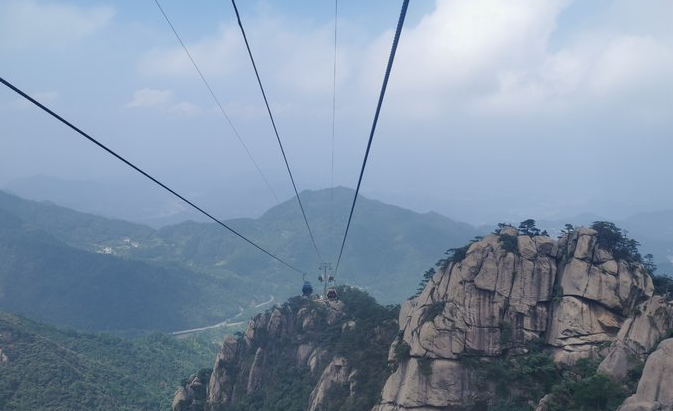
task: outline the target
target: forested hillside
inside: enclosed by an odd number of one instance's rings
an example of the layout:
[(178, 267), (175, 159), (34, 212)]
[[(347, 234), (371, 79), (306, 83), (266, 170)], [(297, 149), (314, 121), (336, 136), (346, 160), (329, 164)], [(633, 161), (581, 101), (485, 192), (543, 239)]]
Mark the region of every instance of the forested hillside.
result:
[(170, 409), (170, 399), (180, 381), (195, 369), (211, 367), (216, 347), (196, 340), (178, 340), (166, 335), (155, 333), (139, 339), (127, 340), (104, 334), (83, 333), (71, 330), (63, 330), (39, 324), (27, 319), (0, 312), (0, 409), (4, 411), (48, 410), (53, 411), (79, 410), (98, 411), (106, 410), (129, 411), (164, 410)]
[(247, 303), (255, 295), (253, 286), (244, 279), (231, 280), (203, 272), (196, 272), (178, 265), (173, 266), (124, 259), (116, 256), (89, 252), (69, 246), (0, 209), (0, 309), (23, 314), (35, 319), (55, 324), (93, 330), (158, 330), (171, 331), (221, 321), (237, 312), (239, 305)]
[[(96, 330), (159, 329), (169, 331), (203, 326), (221, 322), (246, 308), (274, 298), (281, 301), (300, 292), (302, 275), (269, 258), (216, 224), (188, 222), (155, 230), (145, 226), (80, 213), (48, 203), (39, 203), (0, 193), (0, 308), (52, 323)], [(364, 288), (383, 303), (400, 302), (413, 292), (422, 269), (444, 251), (444, 244), (458, 245), (475, 235), (476, 230), (467, 224), (457, 223), (436, 214), (420, 214), (364, 198), (359, 202), (337, 281)], [(273, 208), (257, 220), (243, 219), (228, 221), (231, 226), (291, 263), (307, 271), (309, 280), (316, 282), (319, 261), (313, 250), (303, 222), (293, 199)], [(346, 211), (354, 191), (337, 188), (334, 192), (334, 209), (330, 212), (329, 190), (302, 193), (324, 259), (334, 261), (345, 225)]]

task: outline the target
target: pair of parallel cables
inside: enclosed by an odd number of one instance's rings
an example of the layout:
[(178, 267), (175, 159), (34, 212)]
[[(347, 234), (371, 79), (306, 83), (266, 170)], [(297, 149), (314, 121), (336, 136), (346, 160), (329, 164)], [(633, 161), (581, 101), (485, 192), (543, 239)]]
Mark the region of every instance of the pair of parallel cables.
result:
[[(246, 237), (151, 175), (53, 111), (5, 79), (0, 76), (0, 82), (30, 102), (136, 171), (233, 234), (265, 254), (291, 269), (300, 273), (306, 273)], [(361, 169), (356, 190), (351, 207), (334, 274), (335, 276), (339, 266), (348, 234), (375, 131), (386, 90), (405, 17), (408, 6), (409, 0), (404, 0), (385, 74)], [(231, 0), (242, 33), (265, 103), (279, 145), (308, 231), (316, 253), (321, 258), (302, 203), (267, 99), (241, 20), (235, 0)], [(223, 115), (231, 127), (272, 194), (278, 200), (268, 181), (255, 161), (211, 87), (205, 78), (161, 6), (158, 0), (154, 0), (173, 31)], [(333, 185), (334, 131), (334, 115), (336, 104), (336, 20), (335, 20), (335, 42), (333, 111), (332, 126), (332, 187)], [(335, 18), (337, 7), (335, 2)]]

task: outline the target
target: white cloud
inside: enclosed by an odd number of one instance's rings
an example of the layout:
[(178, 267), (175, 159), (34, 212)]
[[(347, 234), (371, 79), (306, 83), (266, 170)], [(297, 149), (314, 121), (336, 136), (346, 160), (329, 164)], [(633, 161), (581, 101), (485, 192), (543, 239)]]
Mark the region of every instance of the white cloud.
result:
[[(604, 34), (591, 33), (580, 38), (578, 44), (570, 44), (555, 53), (547, 53), (541, 61), (513, 70), (504, 70), (498, 75), (498, 89), (477, 99), (477, 106), (481, 109), (512, 112), (518, 111), (523, 114), (531, 110), (548, 112), (573, 108), (581, 110), (588, 105), (612, 106), (616, 104), (631, 105), (639, 109), (644, 105), (660, 101), (656, 96), (673, 91), (673, 80), (670, 75), (673, 70), (673, 47), (648, 36), (619, 35), (613, 34), (606, 38)], [(645, 97), (637, 100), (632, 97), (637, 96)]]
[[(611, 103), (628, 94), (661, 93), (673, 86), (673, 34), (663, 23), (650, 27), (643, 18), (630, 19), (635, 6), (627, 0), (616, 0), (603, 11), (605, 19), (579, 29), (560, 17), (564, 11), (583, 4), (569, 0), (509, 0), (505, 7), (501, 0), (436, 0), (434, 9), (413, 26), (408, 24), (403, 32), (389, 89), (390, 111), (414, 117), (439, 120), (458, 107), (475, 115), (489, 115), (496, 113), (531, 115), (539, 111), (562, 114), (580, 110), (587, 104)], [(332, 23), (308, 26), (273, 15), (263, 14), (247, 21), (255, 56), (272, 102), (308, 112), (316, 107), (316, 98), (328, 100), (331, 93)], [(359, 29), (342, 20), (337, 86), (338, 105), (360, 114), (378, 93), (393, 34), (391, 30), (365, 42), (355, 34)], [(251, 116), (251, 109), (242, 110), (250, 103), (235, 100), (243, 82), (251, 93), (256, 89), (238, 27), (231, 22), (220, 26), (215, 34), (189, 43), (188, 47), (208, 78), (223, 82), (228, 94), (222, 101), (246, 118)], [(140, 62), (141, 71), (147, 75), (194, 76), (195, 72), (180, 46), (167, 50), (151, 50)], [(672, 9), (670, 3), (657, 0), (645, 15), (656, 16)], [(559, 31), (573, 34), (553, 43), (552, 38)]]
[[(405, 115), (426, 121), (442, 119), (457, 110), (468, 110), (477, 113), (491, 112), (505, 106), (526, 104), (567, 88), (575, 81), (572, 77), (575, 63), (566, 55), (550, 56), (547, 51), (549, 40), (557, 25), (557, 17), (569, 4), (569, 0), (510, 0), (505, 6), (498, 0), (437, 0), (434, 9), (413, 26), (405, 27), (398, 50), (389, 90), (389, 100), (394, 110), (405, 110)], [(393, 33), (391, 31), (379, 37), (369, 48), (367, 60), (359, 71), (363, 73), (362, 88), (372, 87), (367, 92), (372, 93), (378, 87), (389, 52)], [(557, 79), (561, 82), (550, 91), (538, 84), (546, 79)]]
[(192, 103), (183, 101), (176, 104), (174, 104), (168, 107), (168, 112), (176, 114), (181, 115), (191, 116), (199, 113), (200, 111), (199, 107)]
[[(39, 102), (45, 104), (54, 101), (60, 97), (60, 93), (56, 91), (48, 91), (42, 92), (29, 93), (30, 96)], [(32, 107), (34, 105), (24, 98), (20, 98), (13, 101), (10, 105), (15, 108), (23, 109)]]
[(589, 85), (591, 89), (599, 93), (612, 93), (624, 90), (647, 89), (660, 87), (664, 84), (671, 84), (670, 77), (673, 72), (673, 47), (667, 46), (651, 37), (624, 35), (613, 38), (606, 46), (602, 53), (596, 56), (592, 69), (589, 75)]
[(9, 0), (0, 4), (0, 50), (18, 50), (35, 47), (42, 48), (62, 48), (87, 36), (102, 28), (111, 21), (115, 13), (113, 8), (106, 6), (97, 6), (86, 8), (82, 8), (72, 5), (33, 0)]
[(507, 70), (497, 73), (497, 88), (486, 94), (475, 98), (473, 105), (477, 110), (514, 112), (518, 111), (524, 113), (532, 109), (551, 111), (561, 111), (567, 109), (571, 106), (565, 98), (577, 91), (585, 74), (587, 63), (574, 53), (564, 50), (557, 53), (544, 56), (539, 63), (530, 66)]
[[(541, 111), (563, 113), (567, 110), (581, 110), (585, 104), (611, 104), (618, 100), (628, 104), (626, 97), (634, 93), (651, 96), (673, 88), (673, 37), (669, 28), (667, 36), (658, 25), (648, 35), (649, 25), (633, 23), (619, 25), (611, 21), (577, 32), (559, 45), (551, 46), (550, 38), (556, 30), (572, 30), (572, 27), (558, 28), (559, 15), (572, 3), (564, 0), (512, 0), (503, 8), (501, 2), (493, 0), (437, 0), (435, 10), (423, 18), (418, 25), (404, 31), (394, 72), (393, 89), (408, 106), (421, 107), (418, 114), (434, 117), (445, 115), (444, 111), (454, 109), (456, 102), (477, 114), (516, 113), (525, 116)], [(370, 60), (382, 61), (389, 48), (391, 33), (372, 44)], [(628, 20), (622, 0), (611, 8), (610, 18), (616, 21)], [(380, 71), (367, 74), (366, 83), (373, 83)], [(671, 9), (670, 4), (657, 3), (665, 10)], [(619, 32), (614, 27), (621, 27), (628, 32)], [(367, 66), (381, 66), (370, 62)], [(657, 14), (649, 9), (648, 15)]]
[[(223, 108), (228, 115), (233, 118), (242, 119), (249, 121), (254, 120), (264, 119), (267, 114), (266, 110), (263, 106), (259, 105), (245, 104), (237, 102), (232, 102), (223, 106)], [(219, 107), (215, 105), (211, 108), (211, 112), (221, 116), (221, 112)]]
[(126, 104), (126, 108), (143, 107), (147, 107), (164, 106), (173, 101), (173, 90), (160, 90), (145, 88), (144, 89), (136, 90), (133, 94), (132, 100)]
[[(332, 88), (333, 34), (333, 22), (316, 26), (288, 20), (271, 13), (247, 19), (246, 27), (253, 53), (265, 86), (272, 85), (285, 89), (294, 89), (297, 93), (316, 94), (330, 93)], [(227, 96), (231, 89), (239, 87), (242, 81), (253, 90), (257, 87), (249, 58), (238, 25), (232, 20), (220, 24), (215, 33), (197, 40), (183, 39), (189, 52), (204, 75), (214, 87), (218, 81), (231, 81), (224, 89)], [(146, 77), (166, 76), (175, 78), (194, 77), (198, 75), (183, 48), (175, 41), (175, 47), (150, 49), (139, 61), (139, 72)], [(353, 71), (361, 55), (366, 52), (358, 45), (340, 43), (339, 50), (338, 82), (345, 80)], [(341, 22), (342, 26), (349, 26), (349, 22)]]
[[(221, 26), (214, 36), (204, 38), (195, 42), (186, 44), (187, 49), (204, 75), (208, 77), (215, 75), (225, 75), (238, 67), (244, 56), (235, 54), (241, 51), (240, 34), (232, 27)], [(169, 49), (152, 49), (143, 56), (139, 65), (141, 73), (148, 76), (162, 75), (167, 76), (194, 76), (196, 73), (191, 61), (181, 46), (178, 45)]]
[[(403, 34), (398, 60), (395, 67), (398, 85), (402, 89), (427, 92), (439, 89), (465, 89), (493, 82), (502, 68), (519, 66), (538, 59), (544, 52), (547, 41), (555, 26), (555, 18), (568, 1), (562, 0), (509, 0), (505, 8), (500, 0), (452, 0), (448, 1), (437, 1), (435, 10), (424, 18), (416, 27), (408, 28)], [(387, 37), (383, 43), (386, 50), (390, 48)]]
[(168, 113), (186, 116), (192, 116), (200, 113), (201, 111), (197, 105), (187, 101), (180, 101), (176, 103), (173, 90), (161, 90), (145, 88), (134, 91), (132, 100), (125, 105), (126, 108), (155, 108)]

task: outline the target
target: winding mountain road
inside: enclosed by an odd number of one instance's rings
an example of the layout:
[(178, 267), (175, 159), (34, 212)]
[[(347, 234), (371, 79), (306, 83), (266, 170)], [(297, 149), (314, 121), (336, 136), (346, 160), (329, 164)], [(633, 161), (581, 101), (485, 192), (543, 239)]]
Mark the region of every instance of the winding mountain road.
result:
[[(202, 327), (184, 330), (174, 331), (169, 334), (176, 336), (189, 334), (207, 330), (221, 327), (230, 326), (235, 326), (240, 325), (244, 323), (244, 321), (231, 322), (232, 319), (238, 317), (242, 313), (240, 313), (235, 316), (224, 321), (213, 325)], [(254, 308), (260, 308), (271, 303), (276, 299), (272, 294), (269, 300), (261, 303), (254, 306)]]

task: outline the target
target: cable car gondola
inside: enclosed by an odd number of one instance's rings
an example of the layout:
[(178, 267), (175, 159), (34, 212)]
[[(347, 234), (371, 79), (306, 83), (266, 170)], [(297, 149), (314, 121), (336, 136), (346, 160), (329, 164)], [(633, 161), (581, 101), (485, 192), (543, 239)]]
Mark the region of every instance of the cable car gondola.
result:
[(336, 300), (338, 299), (338, 295), (336, 289), (337, 288), (331, 287), (327, 290), (326, 298), (330, 300)]

